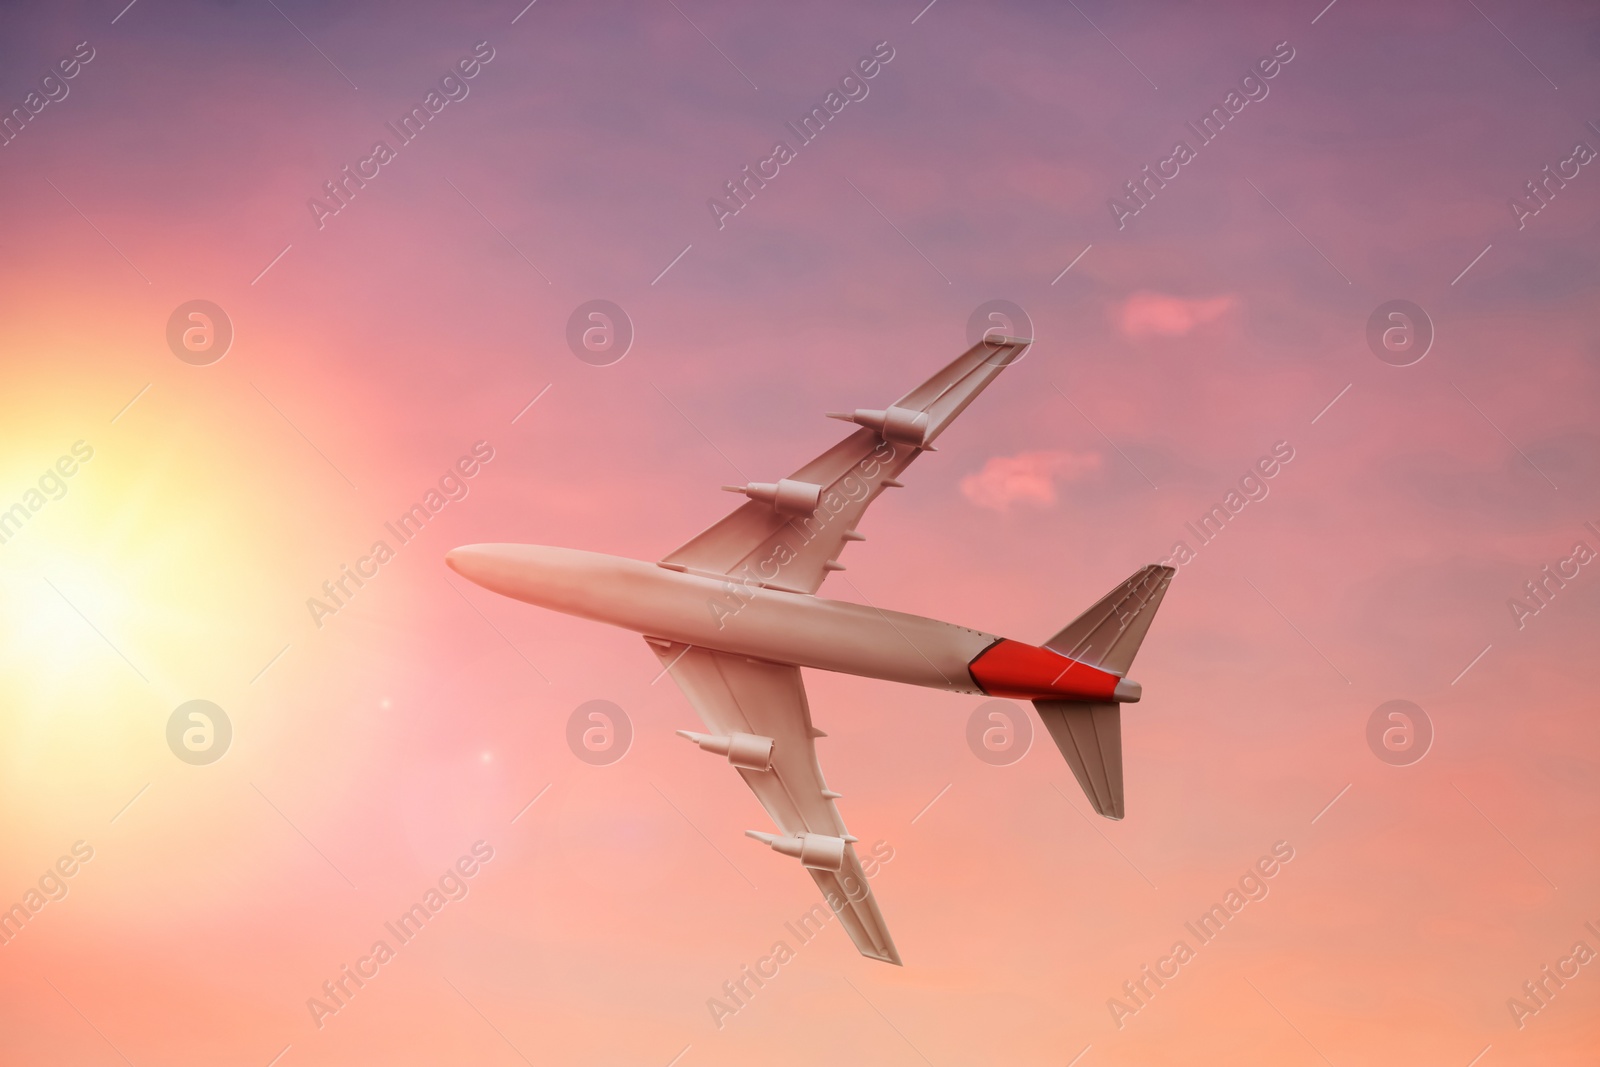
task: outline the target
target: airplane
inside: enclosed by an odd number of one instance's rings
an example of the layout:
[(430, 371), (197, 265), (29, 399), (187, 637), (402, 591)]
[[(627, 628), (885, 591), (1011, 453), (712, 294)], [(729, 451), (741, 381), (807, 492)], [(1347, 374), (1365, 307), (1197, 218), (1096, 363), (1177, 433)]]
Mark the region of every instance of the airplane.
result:
[(902, 487), (899, 477), (1002, 370), (1020, 358), (1033, 340), (992, 333), (889, 407), (828, 414), (858, 427), (834, 447), (778, 481), (721, 487), (748, 499), (726, 517), (655, 563), (560, 547), (479, 543), (447, 553), (447, 566), (485, 589), (556, 611), (640, 632), (698, 712), (705, 731), (677, 730), (701, 749), (726, 758), (757, 796), (780, 832), (746, 831), (748, 835), (801, 862), (864, 957), (902, 964), (847, 830), (816, 758), (815, 739), (826, 735), (813, 725), (800, 668), (834, 671), (955, 692), (1031, 701), (1096, 812), (1113, 820), (1124, 817), (1120, 706), (1141, 698), (1141, 686), (1125, 677), (1175, 571), (1170, 566), (1145, 565), (1040, 647), (942, 621), (816, 596), (847, 544), (866, 539), (856, 529), (868, 506), (885, 489)]

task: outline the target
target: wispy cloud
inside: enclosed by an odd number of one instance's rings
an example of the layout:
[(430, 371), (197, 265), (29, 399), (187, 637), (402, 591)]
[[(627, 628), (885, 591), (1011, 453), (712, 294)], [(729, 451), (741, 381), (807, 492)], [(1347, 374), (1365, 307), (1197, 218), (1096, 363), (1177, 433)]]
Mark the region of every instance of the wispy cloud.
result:
[(1121, 333), (1128, 338), (1163, 337), (1182, 337), (1204, 325), (1220, 319), (1236, 306), (1237, 298), (1226, 294), (1209, 298), (1186, 298), (1149, 291), (1139, 291), (1112, 309), (1113, 320)]
[(1056, 481), (1077, 481), (1100, 469), (1103, 457), (1097, 452), (1030, 451), (1010, 456), (997, 456), (988, 460), (982, 470), (962, 479), (961, 491), (976, 506), (1006, 512), (1013, 504), (1024, 503), (1045, 507), (1056, 502)]

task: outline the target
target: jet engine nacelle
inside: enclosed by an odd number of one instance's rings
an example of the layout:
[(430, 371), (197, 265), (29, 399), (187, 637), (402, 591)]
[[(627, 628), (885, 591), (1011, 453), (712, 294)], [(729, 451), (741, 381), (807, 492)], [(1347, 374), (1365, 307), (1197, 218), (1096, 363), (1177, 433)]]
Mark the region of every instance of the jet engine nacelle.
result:
[(678, 734), (693, 741), (703, 750), (726, 756), (733, 766), (745, 769), (764, 771), (770, 769), (772, 751), (774, 742), (771, 738), (743, 733), (734, 733), (727, 735), (709, 735), (679, 729)]
[(766, 843), (777, 852), (798, 858), (805, 867), (839, 872), (844, 866), (848, 841), (844, 838), (812, 833), (807, 833), (794, 837), (783, 837), (757, 831), (746, 831), (746, 835)]
[(823, 487), (816, 484), (790, 479), (782, 479), (775, 483), (749, 483), (744, 486), (723, 486), (724, 490), (743, 494), (750, 498), (770, 505), (779, 513), (797, 515), (810, 515), (818, 508)]
[(925, 447), (930, 420), (926, 413), (897, 407), (891, 407), (885, 410), (857, 409), (850, 415), (830, 413), (831, 417), (839, 418), (872, 429), (884, 440), (911, 445), (918, 448)]

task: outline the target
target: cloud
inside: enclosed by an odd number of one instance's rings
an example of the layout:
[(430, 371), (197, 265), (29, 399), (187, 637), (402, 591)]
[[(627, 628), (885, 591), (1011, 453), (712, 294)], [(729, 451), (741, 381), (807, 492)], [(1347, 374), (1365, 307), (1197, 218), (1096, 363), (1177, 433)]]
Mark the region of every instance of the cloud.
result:
[(1004, 512), (1014, 503), (1025, 502), (1040, 506), (1052, 505), (1056, 499), (1056, 480), (1075, 481), (1101, 468), (1101, 455), (1097, 452), (1075, 453), (1055, 451), (1022, 452), (1013, 456), (997, 456), (989, 459), (982, 470), (962, 479), (960, 487), (967, 499), (977, 506)]
[(1114, 321), (1119, 330), (1128, 338), (1184, 336), (1200, 326), (1218, 319), (1232, 309), (1238, 301), (1231, 294), (1209, 298), (1184, 298), (1148, 291), (1141, 291), (1133, 294), (1113, 312)]

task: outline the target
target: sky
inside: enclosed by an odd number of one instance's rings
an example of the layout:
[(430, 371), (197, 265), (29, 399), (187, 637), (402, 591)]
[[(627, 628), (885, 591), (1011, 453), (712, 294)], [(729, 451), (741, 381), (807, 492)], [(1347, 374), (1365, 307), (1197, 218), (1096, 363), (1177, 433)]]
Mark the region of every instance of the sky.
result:
[[(0, 909), (0, 1055), (10, 1064), (782, 1064), (1590, 1064), (1600, 1033), (1600, 748), (1593, 644), (1600, 618), (1600, 324), (1596, 324), (1600, 13), (1581, 3), (1427, 0), (1421, 3), (734, 4), (111, 2), (0, 9), (0, 361)], [(883, 856), (872, 885), (905, 966), (862, 959), (836, 923), (803, 941), (789, 927), (820, 899), (795, 862), (742, 837), (770, 823), (737, 776), (673, 734), (699, 721), (639, 636), (495, 597), (445, 568), (453, 546), (522, 541), (657, 560), (732, 510), (721, 484), (782, 478), (841, 437), (824, 412), (885, 406), (959, 354), (992, 308), (1036, 339), (884, 497), (820, 593), (1040, 643), (1143, 564), (1179, 567), (1133, 670), (1145, 696), (1123, 714), (1127, 819), (1099, 819), (1027, 706), (807, 671), (821, 763), (852, 833)], [(1014, 739), (1000, 757), (970, 746), (973, 724), (1004, 723)], [(1207, 940), (1190, 927), (1234, 891), (1228, 924)], [(419, 901), (432, 917), (402, 938), (390, 928)], [(402, 539), (390, 527), (420, 503), (429, 521)], [(588, 723), (610, 728), (610, 748), (583, 748)]]

